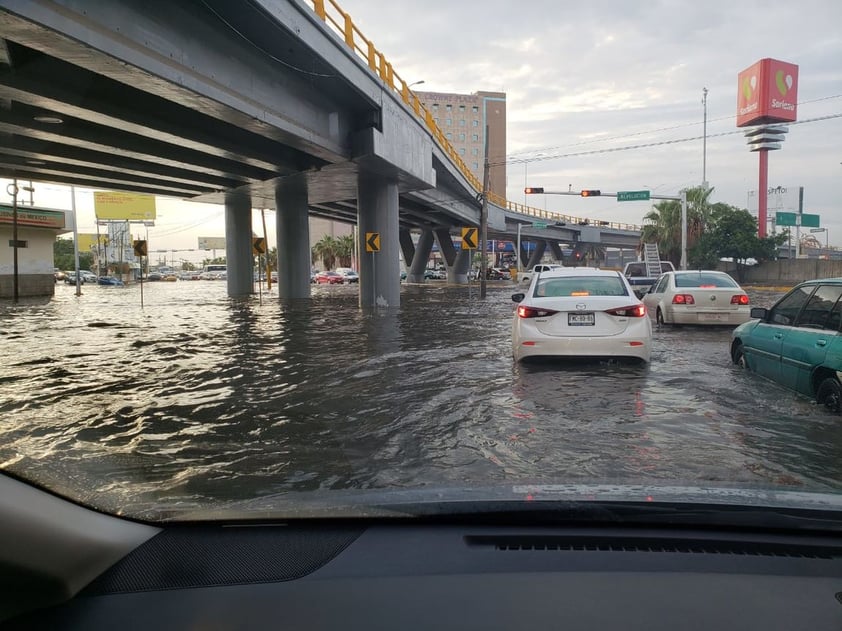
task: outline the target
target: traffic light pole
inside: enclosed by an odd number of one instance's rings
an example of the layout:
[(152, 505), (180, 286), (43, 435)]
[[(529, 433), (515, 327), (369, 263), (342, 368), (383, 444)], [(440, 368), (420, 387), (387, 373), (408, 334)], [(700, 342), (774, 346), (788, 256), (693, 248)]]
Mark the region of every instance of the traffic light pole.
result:
[(489, 142), (488, 141), (489, 128), (486, 124), (485, 131), (485, 153), (483, 183), (481, 215), (480, 220), (480, 242), (478, 245), (482, 254), (480, 262), (480, 299), (485, 299), (487, 294), (487, 230), (488, 208), (488, 195), (490, 168), (488, 153)]
[[(680, 267), (683, 271), (687, 269), (687, 202), (686, 191), (682, 190), (679, 196), (653, 195), (649, 195), (647, 199), (679, 201), (681, 204), (681, 256)], [(603, 192), (599, 190), (565, 191), (556, 191), (546, 190), (542, 188), (526, 188), (525, 193), (529, 194), (562, 195), (584, 197), (618, 197), (618, 193)], [(634, 201), (632, 200), (620, 200), (623, 201)]]

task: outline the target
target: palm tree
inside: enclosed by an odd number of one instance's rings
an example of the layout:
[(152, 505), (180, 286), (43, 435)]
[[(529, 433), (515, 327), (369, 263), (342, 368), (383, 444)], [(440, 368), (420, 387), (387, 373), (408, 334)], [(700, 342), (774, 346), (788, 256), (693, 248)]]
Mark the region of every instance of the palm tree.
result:
[[(681, 203), (676, 200), (667, 200), (655, 204), (652, 210), (644, 216), (644, 224), (641, 236), (641, 250), (644, 243), (657, 243), (662, 260), (669, 260), (677, 267), (681, 258)], [(713, 188), (695, 187), (686, 190), (687, 198), (687, 243), (688, 251), (701, 238), (712, 219), (712, 206), (708, 201)]]
[(314, 264), (321, 259), (326, 270), (333, 269), (337, 255), (337, 242), (335, 238), (325, 234), (311, 249), (312, 254), (311, 259)]
[(350, 267), (352, 258), (354, 251), (354, 236), (349, 234), (341, 236), (335, 240), (336, 244), (336, 255), (342, 267)]

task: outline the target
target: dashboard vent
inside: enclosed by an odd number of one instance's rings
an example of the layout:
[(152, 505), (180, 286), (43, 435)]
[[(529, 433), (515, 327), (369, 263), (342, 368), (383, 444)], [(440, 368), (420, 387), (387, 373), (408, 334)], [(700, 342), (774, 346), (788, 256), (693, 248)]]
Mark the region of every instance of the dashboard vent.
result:
[(792, 544), (769, 542), (753, 542), (720, 540), (686, 539), (675, 540), (634, 537), (611, 538), (607, 537), (547, 536), (505, 536), (484, 535), (480, 536), (468, 536), (464, 539), (469, 546), (491, 548), (501, 551), (549, 551), (570, 552), (585, 551), (608, 552), (646, 552), (756, 556), (797, 558), (830, 560), (842, 557), (842, 548), (824, 546)]

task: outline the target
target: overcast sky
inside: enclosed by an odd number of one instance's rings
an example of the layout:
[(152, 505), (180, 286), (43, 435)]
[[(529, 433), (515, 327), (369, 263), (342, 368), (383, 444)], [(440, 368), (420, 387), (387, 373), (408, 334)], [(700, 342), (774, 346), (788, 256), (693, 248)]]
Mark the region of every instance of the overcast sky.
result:
[[(597, 188), (607, 191), (647, 189), (668, 195), (702, 182), (702, 140), (590, 155), (568, 155), (701, 136), (703, 128), (702, 88), (708, 88), (707, 180), (715, 189), (713, 199), (746, 208), (749, 191), (757, 189), (758, 159), (735, 128), (737, 73), (761, 58), (771, 57), (799, 65), (798, 118), (802, 120), (842, 113), (842, 3), (837, 0), (790, 2), (668, 2), (531, 0), (527, 2), (431, 0), (422, 1), (342, 0), (341, 6), (406, 81), (425, 81), (419, 90), (448, 92), (503, 91), (507, 94), (508, 128), (508, 197), (522, 203), (526, 170), (529, 184), (557, 190)], [(833, 244), (842, 244), (842, 118), (792, 125), (782, 150), (770, 153), (769, 186), (805, 187), (805, 212), (820, 214)], [(613, 198), (588, 199), (560, 196), (530, 196), (531, 205), (606, 220), (640, 223), (649, 206), (644, 202), (618, 204)], [(159, 228), (154, 229), (164, 247), (195, 247), (196, 234), (222, 234), (222, 208), (202, 208), (202, 214), (216, 219), (197, 228), (195, 216), (167, 202), (159, 206)], [(88, 202), (81, 200), (82, 225)]]

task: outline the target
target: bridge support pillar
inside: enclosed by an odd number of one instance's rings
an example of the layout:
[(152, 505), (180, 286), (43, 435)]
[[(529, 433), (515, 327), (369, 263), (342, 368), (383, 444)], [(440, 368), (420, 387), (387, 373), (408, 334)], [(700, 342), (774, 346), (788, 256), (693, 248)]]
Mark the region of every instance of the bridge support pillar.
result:
[[(360, 304), (361, 308), (380, 307), (398, 307), (400, 303), (399, 220), (399, 203), (397, 182), (366, 173), (359, 173), (357, 184), (360, 267)], [(379, 236), (379, 252), (367, 252), (367, 235), (376, 232)]]
[(275, 196), (277, 213), (276, 226), (278, 261), (278, 276), (279, 298), (283, 300), (308, 298), (310, 294), (310, 280), (311, 258), (309, 243), (309, 215), (307, 182), (305, 176), (294, 176), (285, 179), (276, 187)]
[(546, 248), (546, 241), (542, 240), (537, 240), (535, 243), (535, 248), (528, 260), (526, 267), (527, 271), (531, 269), (540, 262), (545, 252)]
[(466, 249), (460, 249), (455, 259), (454, 265), (447, 268), (447, 280), (449, 283), (468, 284), (468, 272), (470, 267), (472, 250)]
[(248, 194), (237, 192), (230, 192), (225, 199), (226, 260), (227, 266), (227, 288), (229, 296), (240, 296), (249, 295), (254, 292), (253, 279), (253, 274), (251, 198)]
[(554, 259), (559, 262), (563, 261), (563, 252), (560, 244), (555, 241), (550, 242), (550, 246)]
[(424, 272), (431, 253), (434, 240), (433, 232), (429, 229), (424, 229), (421, 233), (417, 246), (415, 247), (406, 282), (419, 283), (424, 281)]

